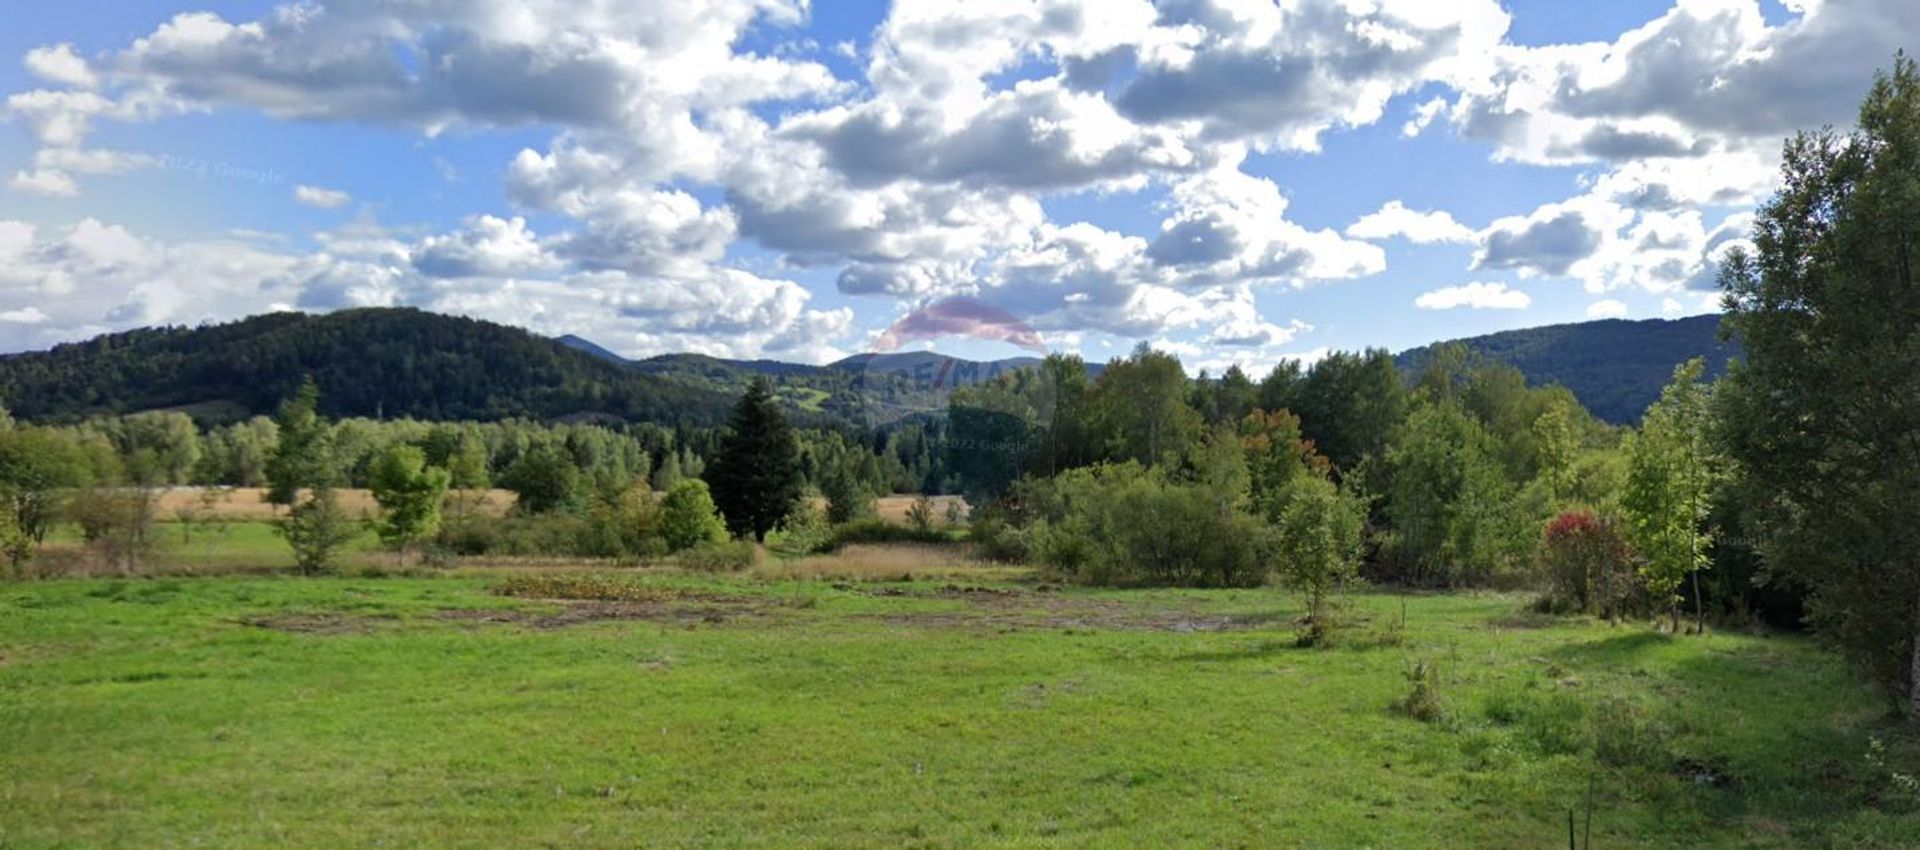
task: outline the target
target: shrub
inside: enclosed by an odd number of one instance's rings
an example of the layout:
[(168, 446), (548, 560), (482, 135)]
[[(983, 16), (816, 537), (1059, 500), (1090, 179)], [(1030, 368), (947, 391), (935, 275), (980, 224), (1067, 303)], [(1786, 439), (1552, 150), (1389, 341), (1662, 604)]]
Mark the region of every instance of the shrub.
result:
[(968, 538), (973, 545), (975, 556), (985, 560), (1006, 563), (1025, 564), (1031, 559), (1032, 553), (1027, 533), (1006, 520), (1002, 512), (996, 509), (975, 511), (968, 533)]
[(1410, 692), (1394, 704), (1394, 708), (1401, 713), (1424, 722), (1433, 722), (1445, 719), (1446, 713), (1441, 694), (1437, 665), (1425, 659), (1419, 659), (1405, 674), (1410, 684)]
[(1302, 476), (1289, 488), (1292, 492), (1279, 516), (1278, 552), (1280, 572), (1287, 585), (1308, 597), (1310, 619), (1322, 619), (1325, 597), (1336, 587), (1357, 574), (1365, 509), (1360, 501), (1342, 494), (1336, 486), (1323, 479)]
[(935, 520), (931, 498), (924, 494), (916, 496), (906, 512), (906, 518), (910, 527), (917, 531), (925, 533), (933, 531)]
[(921, 529), (892, 524), (878, 519), (868, 519), (845, 524), (834, 527), (825, 544), (819, 551), (833, 551), (850, 544), (927, 543), (950, 543), (953, 539), (944, 532), (934, 529)]
[(669, 551), (678, 551), (708, 544), (723, 543), (727, 538), (726, 527), (719, 514), (706, 483), (697, 479), (684, 479), (675, 485), (661, 501), (660, 533)]
[(329, 571), (334, 567), (339, 551), (357, 535), (359, 527), (339, 506), (333, 491), (329, 488), (320, 488), (290, 510), (288, 517), (279, 524), (279, 531), (292, 547), (296, 568), (300, 573), (311, 575)]
[(1567, 511), (1549, 521), (1543, 532), (1538, 559), (1540, 575), (1544, 585), (1545, 607), (1551, 610), (1617, 616), (1637, 585), (1631, 550), (1613, 523), (1588, 511)]
[(1032, 555), (1068, 578), (1092, 584), (1143, 584), (1197, 586), (1255, 586), (1265, 579), (1273, 543), (1271, 529), (1208, 486), (1170, 481), (1163, 471), (1129, 462), (1074, 469), (1048, 481), (1024, 483), (1018, 491), (1032, 517)]
[(717, 543), (708, 543), (684, 550), (677, 555), (679, 565), (686, 569), (704, 572), (731, 572), (743, 570), (753, 565), (757, 556), (757, 548), (751, 541), (737, 540)]
[(796, 553), (815, 553), (825, 548), (831, 538), (832, 530), (825, 511), (811, 500), (803, 499), (783, 522), (777, 539), (770, 537), (770, 544), (784, 551)]

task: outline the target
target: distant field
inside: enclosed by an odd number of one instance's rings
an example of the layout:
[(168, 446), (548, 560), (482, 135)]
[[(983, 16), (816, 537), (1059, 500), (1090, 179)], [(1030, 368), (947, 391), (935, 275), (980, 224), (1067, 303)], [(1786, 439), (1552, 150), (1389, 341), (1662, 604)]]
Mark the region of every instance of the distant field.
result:
[[(1296, 598), (1269, 591), (1101, 591), (971, 579), (937, 552), (864, 554), (949, 568), (932, 582), (759, 579), (602, 570), (590, 581), (528, 584), (530, 599), (489, 593), (498, 577), (33, 581), (0, 588), (0, 847), (466, 847), (803, 846), (826, 847), (1564, 847), (1567, 811), (1593, 795), (1592, 847), (1920, 847), (1920, 823), (1864, 755), (1870, 736), (1886, 738), (1893, 763), (1912, 763), (1916, 748), (1854, 674), (1806, 639), (1725, 634), (1694, 638), (1523, 614), (1521, 597), (1362, 595), (1351, 599), (1346, 647), (1295, 649)], [(1427, 723), (1396, 712), (1412, 663), (1437, 664), (1441, 717)]]
[[(270, 520), (279, 516), (274, 506), (265, 501), (263, 488), (212, 488), (217, 496), (210, 506), (214, 515), (224, 519), (247, 520)], [(191, 513), (209, 506), (202, 499), (209, 488), (177, 487), (162, 492), (156, 509), (158, 518), (164, 521), (177, 519), (185, 512)], [(351, 514), (371, 516), (379, 510), (368, 490), (346, 488), (336, 491), (342, 507)], [(915, 496), (891, 495), (876, 500), (876, 509), (881, 518), (891, 522), (905, 523), (908, 511), (915, 500)], [(479, 510), (489, 515), (503, 516), (512, 508), (516, 497), (511, 491), (495, 489), (480, 494)], [(948, 503), (959, 503), (964, 513), (965, 501), (957, 496), (936, 496), (932, 498), (936, 524), (945, 524)]]
[[(191, 513), (210, 507), (214, 516), (224, 519), (241, 520), (270, 520), (279, 517), (282, 510), (264, 500), (266, 492), (263, 488), (222, 488), (176, 487), (168, 489), (161, 494), (156, 507), (157, 517), (163, 521), (178, 519), (184, 512)], [(336, 491), (340, 504), (349, 514), (357, 516), (373, 516), (379, 509), (369, 490), (344, 488)], [(515, 496), (511, 491), (496, 489), (479, 493), (478, 508), (483, 512), (494, 516), (504, 515), (515, 503)], [(210, 491), (217, 497), (210, 503), (203, 500)]]

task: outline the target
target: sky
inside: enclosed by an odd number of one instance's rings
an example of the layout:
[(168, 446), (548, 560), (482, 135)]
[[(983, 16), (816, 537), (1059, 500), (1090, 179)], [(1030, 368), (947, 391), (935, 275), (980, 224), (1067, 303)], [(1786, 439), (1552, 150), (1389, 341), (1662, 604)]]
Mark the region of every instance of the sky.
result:
[(0, 270), (0, 351), (33, 350), (131, 327), (212, 323), (275, 310), (407, 305), (588, 338), (628, 357), (678, 351), (820, 363), (873, 348), (928, 347), (975, 357), (1064, 350), (1102, 361), (1148, 341), (1200, 371), (1237, 363), (1257, 374), (1279, 361), (1596, 318), (1662, 318), (1716, 311), (1716, 263), (1747, 243), (1754, 208), (1775, 188), (1782, 141), (1797, 131), (1848, 124), (1875, 71), (1920, 42), (1920, 3), (1913, 0), (1165, 0), (806, 3), (802, 0), (310, 0), (296, 3), (67, 1), (14, 7), (0, 41)]

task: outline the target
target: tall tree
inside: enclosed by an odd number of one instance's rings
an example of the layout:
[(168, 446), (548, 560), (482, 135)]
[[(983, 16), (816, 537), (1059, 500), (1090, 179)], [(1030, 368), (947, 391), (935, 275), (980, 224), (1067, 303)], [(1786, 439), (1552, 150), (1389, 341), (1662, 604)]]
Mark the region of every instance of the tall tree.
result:
[(576, 509), (580, 506), (583, 494), (579, 470), (571, 453), (550, 441), (542, 441), (521, 455), (507, 471), (501, 483), (516, 494), (516, 510), (525, 514), (537, 514)]
[(1313, 366), (1300, 386), (1292, 410), (1300, 416), (1304, 432), (1343, 473), (1354, 469), (1366, 457), (1383, 457), (1391, 435), (1408, 413), (1408, 391), (1391, 355), (1383, 350), (1373, 350), (1360, 354), (1336, 352)]
[(1678, 631), (1677, 589), (1690, 575), (1695, 577), (1696, 620), (1701, 620), (1697, 573), (1706, 566), (1711, 537), (1706, 523), (1717, 463), (1708, 444), (1710, 390), (1701, 380), (1705, 361), (1697, 358), (1679, 366), (1658, 402), (1646, 412), (1641, 429), (1627, 444), (1628, 475), (1620, 503), (1628, 518), (1630, 537), (1644, 559), (1642, 574), (1650, 594), (1668, 604)]
[(1830, 131), (1800, 134), (1785, 145), (1781, 190), (1759, 211), (1753, 233), (1754, 252), (1733, 254), (1722, 266), (1726, 334), (1738, 339), (1744, 352), (1718, 395), (1726, 451), (1767, 500), (1752, 515), (1769, 569), (1791, 571), (1811, 587), (1811, 621), (1920, 717), (1920, 524), (1913, 519), (1920, 500), (1920, 231), (1920, 76), (1913, 61), (1900, 54), (1891, 72), (1878, 75), (1860, 110), (1857, 129), (1845, 137)]
[(775, 400), (769, 384), (764, 377), (756, 378), (734, 409), (721, 448), (706, 478), (712, 486), (713, 496), (731, 531), (737, 535), (749, 535), (760, 541), (788, 515), (799, 498), (803, 485), (795, 436)]
[(272, 504), (286, 506), (293, 505), (302, 489), (331, 486), (337, 483), (339, 476), (334, 460), (330, 425), (318, 416), (319, 391), (317, 385), (308, 378), (294, 396), (281, 404), (276, 420), (278, 442), (266, 465), (266, 475), (269, 485), (267, 499)]
[(1188, 404), (1188, 380), (1177, 356), (1154, 350), (1142, 342), (1128, 358), (1111, 361), (1094, 382), (1094, 416), (1097, 427), (1106, 444), (1108, 456), (1116, 460), (1133, 460), (1150, 465), (1181, 457), (1203, 436), (1201, 416)]

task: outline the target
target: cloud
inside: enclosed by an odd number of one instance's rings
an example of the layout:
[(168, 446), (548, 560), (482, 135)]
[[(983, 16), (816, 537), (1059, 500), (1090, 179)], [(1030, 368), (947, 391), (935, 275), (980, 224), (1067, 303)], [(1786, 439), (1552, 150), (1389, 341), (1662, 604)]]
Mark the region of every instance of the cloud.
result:
[(1443, 310), (1464, 307), (1475, 309), (1524, 309), (1531, 305), (1531, 299), (1526, 293), (1512, 289), (1502, 283), (1475, 282), (1462, 285), (1437, 289), (1418, 296), (1414, 303), (1418, 308), (1430, 310)]
[(71, 44), (64, 43), (30, 49), (22, 62), (30, 74), (49, 82), (84, 89), (94, 88), (99, 81), (85, 59), (78, 55)]
[(67, 173), (58, 170), (36, 169), (15, 172), (8, 185), (16, 191), (49, 197), (72, 197), (79, 194), (79, 186)]
[(538, 237), (529, 230), (523, 218), (504, 219), (483, 215), (469, 218), (461, 230), (451, 233), (428, 236), (410, 249), (409, 255), (412, 266), (426, 276), (436, 278), (510, 277), (554, 272), (563, 264), (549, 253)]
[(17, 317), (0, 330), (0, 349), (35, 348), (108, 331), (158, 323), (195, 324), (293, 305), (314, 310), (401, 304), (515, 324), (546, 334), (580, 333), (633, 356), (686, 350), (736, 358), (774, 355), (813, 362), (837, 358), (853, 321), (851, 311), (813, 309), (810, 292), (793, 282), (712, 266), (680, 268), (670, 275), (638, 275), (616, 270), (585, 270), (551, 249), (560, 240), (533, 235), (523, 220), (480, 216), (453, 232), (413, 240), (365, 221), (318, 235), (319, 250), (301, 254), (249, 239), (170, 242), (145, 238), (119, 226), (88, 218), (64, 230), (46, 231), (24, 222), (0, 221), (0, 314)]
[(1548, 205), (1527, 216), (1513, 216), (1496, 220), (1483, 232), (1472, 265), (1476, 269), (1511, 269), (1526, 274), (1564, 275), (1578, 262), (1594, 254), (1603, 244), (1606, 235), (1601, 225), (1589, 219), (1589, 210), (1559, 205)]
[(48, 316), (37, 307), (30, 306), (19, 309), (0, 311), (0, 323), (23, 324), (39, 324), (48, 320)]
[(1317, 150), (1321, 133), (1336, 126), (1361, 126), (1379, 120), (1390, 97), (1452, 74), (1462, 57), (1493, 49), (1509, 26), (1507, 14), (1492, 0), (1468, 0), (1447, 4), (1422, 2), (1342, 3), (1329, 0), (1307, 0), (1283, 5), (1197, 2), (1164, 6), (1160, 20), (1168, 36), (1134, 51), (1138, 72), (1120, 92), (1116, 102), (1122, 113), (1144, 123), (1196, 122), (1206, 138), (1243, 140), (1293, 150)]
[(296, 186), (293, 193), (294, 200), (298, 203), (310, 207), (329, 210), (342, 208), (353, 200), (348, 192), (302, 184)]
[(1443, 211), (1421, 212), (1409, 209), (1400, 200), (1392, 200), (1383, 205), (1379, 210), (1362, 217), (1348, 226), (1344, 232), (1348, 237), (1373, 240), (1402, 238), (1417, 244), (1446, 243), (1472, 243), (1476, 237), (1475, 231), (1454, 220), (1450, 213)]
[(1585, 311), (1588, 319), (1610, 319), (1623, 318), (1628, 315), (1629, 310), (1626, 304), (1618, 300), (1610, 299), (1603, 299), (1589, 304)]

